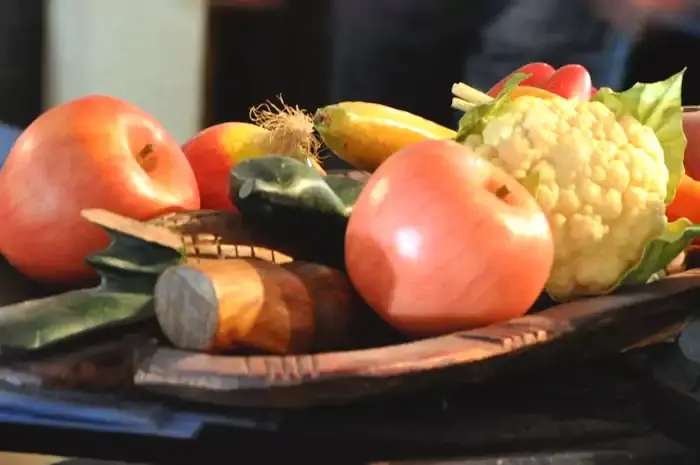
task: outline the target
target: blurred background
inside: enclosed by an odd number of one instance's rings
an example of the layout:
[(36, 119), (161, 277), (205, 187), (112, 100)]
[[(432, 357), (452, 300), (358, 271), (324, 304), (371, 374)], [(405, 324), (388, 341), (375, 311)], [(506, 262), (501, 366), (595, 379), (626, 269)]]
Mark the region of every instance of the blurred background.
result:
[[(222, 121), (247, 119), (249, 107), (282, 93), (287, 102), (310, 110), (328, 103), (330, 50), (329, 0), (40, 0), (1, 0), (0, 10), (0, 122), (20, 127), (26, 126), (45, 108), (89, 93), (105, 93), (129, 100), (154, 114), (181, 143), (202, 127)], [(684, 100), (688, 104), (700, 104), (700, 36), (693, 20), (658, 22), (647, 27), (638, 35), (625, 77), (627, 83), (662, 79), (688, 65)], [(446, 87), (445, 105), (449, 106), (449, 91)]]

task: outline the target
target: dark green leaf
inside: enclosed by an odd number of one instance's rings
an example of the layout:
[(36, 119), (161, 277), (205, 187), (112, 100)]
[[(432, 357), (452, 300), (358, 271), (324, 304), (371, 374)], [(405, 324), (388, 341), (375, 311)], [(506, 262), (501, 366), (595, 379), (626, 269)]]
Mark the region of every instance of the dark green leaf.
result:
[(366, 181), (341, 174), (323, 175), (314, 169), (292, 158), (280, 156), (268, 156), (242, 162), (233, 169), (230, 177), (231, 199), (243, 216), (248, 226), (261, 233), (267, 231), (269, 235), (284, 234), (284, 241), (267, 239), (268, 243), (280, 244), (279, 250), (296, 258), (322, 263), (338, 268), (344, 268), (344, 235), (352, 208)]
[(152, 314), (151, 302), (153, 296), (143, 293), (111, 292), (101, 288), (95, 288), (68, 292), (60, 295), (27, 301), (0, 308), (0, 346), (4, 349), (39, 349), (49, 345), (86, 332), (148, 317)]
[(77, 290), (53, 296), (0, 307), (0, 348), (7, 350), (34, 350), (100, 329), (132, 322), (152, 317), (153, 288), (160, 273), (170, 266), (180, 263), (183, 257), (179, 250), (149, 240), (125, 234), (105, 227), (113, 240), (108, 248), (87, 258), (88, 263), (103, 277), (97, 288)]
[(689, 246), (692, 241), (700, 236), (700, 225), (695, 225), (685, 218), (681, 218), (673, 222), (667, 224), (664, 233), (660, 236), (650, 241), (636, 265), (629, 270), (621, 279), (620, 285), (625, 285), (645, 283), (657, 273), (661, 271)]
[(105, 250), (87, 257), (87, 263), (101, 275), (102, 281), (100, 287), (110, 291), (151, 293), (158, 277), (168, 267), (182, 262), (184, 258), (180, 250), (171, 248), (133, 236), (125, 234), (112, 230), (108, 230), (113, 240)]

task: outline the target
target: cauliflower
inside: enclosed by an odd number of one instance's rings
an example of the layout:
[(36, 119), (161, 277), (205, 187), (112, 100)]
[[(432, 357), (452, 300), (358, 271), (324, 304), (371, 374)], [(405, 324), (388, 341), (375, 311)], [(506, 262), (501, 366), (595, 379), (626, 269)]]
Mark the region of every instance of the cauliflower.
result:
[(650, 240), (662, 234), (666, 227), (665, 204), (669, 174), (664, 161), (663, 150), (654, 132), (629, 116), (618, 121), (613, 113), (600, 102), (589, 102), (556, 98), (545, 100), (535, 97), (524, 96), (514, 100), (509, 112), (487, 122), (482, 134), (469, 135), (464, 143), (520, 181), (534, 175), (539, 182), (534, 196), (549, 219), (555, 243), (555, 262), (547, 287), (553, 296), (576, 294), (584, 288), (587, 292), (600, 293), (612, 287), (623, 273), (638, 260), (642, 250)]
[[(605, 98), (621, 95), (604, 88), (600, 101), (567, 100), (556, 96), (545, 99), (538, 96), (500, 97), (478, 116), (479, 124), (464, 122), (457, 139), (529, 187), (549, 221), (555, 244), (555, 261), (546, 288), (551, 297), (561, 300), (575, 296), (606, 293), (613, 289), (645, 260), (650, 251), (649, 245), (667, 232), (669, 225), (665, 215), (666, 202), (672, 197), (682, 165), (682, 151), (679, 168), (677, 161), (677, 134), (667, 138), (669, 128), (658, 133), (673, 144), (663, 145), (654, 128), (641, 123), (634, 113), (614, 106), (624, 98), (609, 99), (614, 103), (606, 106)], [(646, 280), (667, 264), (656, 262), (644, 265), (645, 270), (636, 278)], [(663, 242), (664, 256), (675, 251), (674, 258), (688, 242), (685, 238), (679, 251), (676, 243), (670, 253)], [(664, 150), (673, 147), (675, 158), (670, 162)], [(680, 128), (681, 106), (678, 98), (677, 119)], [(672, 117), (664, 107), (665, 118)], [(658, 127), (658, 119), (649, 121)]]

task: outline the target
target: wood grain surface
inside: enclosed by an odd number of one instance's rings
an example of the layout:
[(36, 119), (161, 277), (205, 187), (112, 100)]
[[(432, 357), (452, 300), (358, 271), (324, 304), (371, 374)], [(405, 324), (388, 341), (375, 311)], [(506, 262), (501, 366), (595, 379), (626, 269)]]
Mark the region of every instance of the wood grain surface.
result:
[(155, 312), (161, 328), (168, 339), (178, 348), (210, 352), (240, 348), (250, 348), (278, 354), (306, 353), (347, 347), (348, 334), (352, 329), (354, 293), (347, 277), (338, 271), (322, 265), (295, 261), (281, 266), (261, 260), (237, 258), (236, 259), (200, 261), (169, 268), (160, 277), (155, 288)]
[(184, 252), (190, 259), (249, 258), (257, 258), (279, 264), (291, 262), (292, 258), (274, 249), (261, 245), (259, 240), (245, 225), (241, 216), (231, 213), (202, 210), (204, 211), (174, 213), (151, 222), (152, 225), (165, 227), (180, 235), (184, 246)]
[(150, 335), (135, 333), (115, 337), (111, 340), (82, 347), (69, 347), (46, 354), (33, 354), (32, 357), (0, 365), (0, 383), (24, 390), (43, 389), (56, 389), (86, 392), (98, 392), (114, 394), (133, 388), (133, 375), (142, 354), (154, 346), (155, 341)]

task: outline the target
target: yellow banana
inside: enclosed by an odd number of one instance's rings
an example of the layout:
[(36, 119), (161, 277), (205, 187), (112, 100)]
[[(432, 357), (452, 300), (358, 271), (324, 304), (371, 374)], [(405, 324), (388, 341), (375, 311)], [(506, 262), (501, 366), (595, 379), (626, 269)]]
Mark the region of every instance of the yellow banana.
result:
[(363, 102), (342, 102), (319, 109), (314, 116), (314, 126), (325, 144), (342, 159), (358, 169), (372, 171), (393, 154), (402, 148), (427, 139), (448, 139), (456, 137), (456, 132), (450, 129), (411, 113), (375, 103)]

